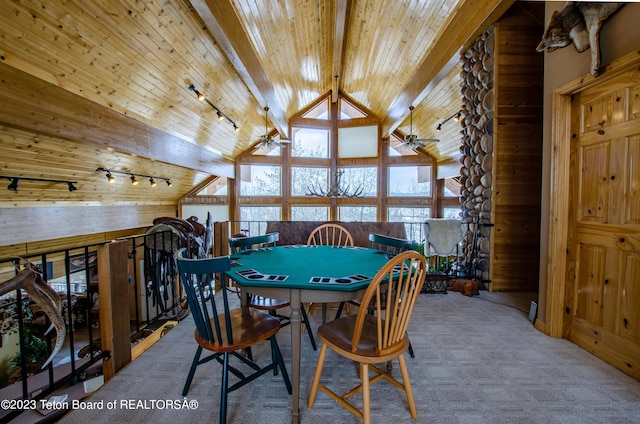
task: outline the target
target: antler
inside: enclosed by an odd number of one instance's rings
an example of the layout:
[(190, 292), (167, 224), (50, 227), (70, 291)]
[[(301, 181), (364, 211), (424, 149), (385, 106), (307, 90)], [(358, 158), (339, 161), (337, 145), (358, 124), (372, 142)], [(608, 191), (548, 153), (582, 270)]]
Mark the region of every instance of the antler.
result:
[(62, 347), (66, 333), (66, 328), (62, 317), (60, 311), (62, 303), (58, 294), (42, 279), (42, 271), (34, 264), (26, 262), (23, 270), (7, 281), (0, 283), (0, 296), (14, 290), (20, 289), (25, 290), (31, 299), (33, 301), (40, 306), (51, 321), (52, 325), (45, 334), (49, 332), (52, 328), (56, 328), (56, 342), (53, 351), (43, 365), (44, 369), (52, 360)]
[(352, 192), (350, 184), (343, 188), (342, 189), (341, 178), (344, 171), (338, 171), (334, 173), (332, 185), (330, 187), (327, 191), (323, 190), (319, 183), (315, 182), (308, 186), (306, 195), (320, 197), (344, 197), (349, 198), (362, 197), (364, 192), (364, 186), (361, 184), (355, 187), (355, 188)]

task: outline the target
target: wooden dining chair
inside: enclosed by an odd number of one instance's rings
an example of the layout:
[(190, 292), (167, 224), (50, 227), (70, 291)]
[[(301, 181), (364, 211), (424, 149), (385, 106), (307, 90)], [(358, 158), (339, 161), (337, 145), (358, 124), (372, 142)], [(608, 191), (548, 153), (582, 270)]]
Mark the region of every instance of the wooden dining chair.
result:
[[(375, 233), (369, 233), (369, 240), (371, 243), (371, 248), (384, 255), (389, 259), (402, 252), (415, 249), (417, 245), (415, 241), (383, 235)], [(375, 298), (373, 298), (367, 306), (369, 313), (373, 314), (377, 307)], [(335, 317), (336, 320), (340, 317), (345, 304), (345, 302), (342, 302), (339, 307)], [(360, 300), (351, 300), (348, 303), (358, 308), (362, 307)], [(415, 357), (412, 345), (409, 343), (409, 353), (412, 358)], [(384, 301), (386, 294), (384, 294), (382, 298), (383, 302), (382, 306), (384, 307)]]
[[(236, 390), (272, 370), (280, 369), (288, 393), (292, 395), (292, 388), (276, 338), (276, 334), (281, 327), (279, 319), (265, 312), (252, 308), (245, 307), (230, 309), (226, 289), (217, 291), (222, 295), (222, 302), (216, 302), (215, 278), (221, 278), (221, 273), (231, 269), (229, 256), (199, 259), (188, 259), (184, 248), (176, 253), (176, 259), (179, 275), (185, 291), (190, 309), (196, 326), (195, 339), (198, 345), (182, 394), (186, 397), (197, 366), (215, 359), (222, 364), (221, 395), (219, 422), (226, 423), (227, 399), (228, 393)], [(262, 367), (252, 360), (236, 352), (243, 350), (267, 339), (271, 342), (272, 360), (271, 364)], [(229, 363), (230, 356), (234, 356), (249, 368), (244, 372)], [(236, 376), (238, 381), (230, 385), (229, 372)], [(201, 359), (203, 349), (209, 350), (212, 354)]]
[(341, 246), (353, 246), (354, 244), (352, 236), (346, 228), (338, 224), (332, 223), (326, 223), (315, 228), (310, 234), (307, 241), (307, 245), (318, 245)]
[[(404, 356), (409, 346), (407, 330), (412, 312), (425, 280), (426, 272), (426, 261), (424, 256), (414, 251), (405, 251), (390, 259), (376, 275), (368, 287), (362, 299), (363, 304), (369, 304), (375, 297), (377, 307), (374, 315), (369, 314), (366, 308), (361, 308), (356, 316), (346, 316), (319, 326), (317, 334), (322, 343), (308, 401), (308, 407), (313, 408), (318, 388), (350, 412), (363, 420), (367, 424), (371, 423), (370, 392), (370, 385), (382, 379), (386, 380), (405, 391), (411, 416), (416, 420), (417, 412)], [(329, 348), (345, 358), (359, 363), (361, 383), (341, 396), (320, 382), (327, 351)], [(397, 380), (389, 373), (374, 365), (388, 362), (398, 358), (402, 381)], [(362, 391), (362, 410), (355, 406), (348, 398)], [(382, 303), (383, 293), (387, 293), (384, 305)], [(374, 376), (370, 378), (370, 371), (374, 372)]]
[[(229, 247), (232, 254), (243, 253), (241, 252), (249, 253), (253, 250), (268, 249), (275, 247), (279, 239), (279, 233), (275, 232), (257, 236), (237, 237), (229, 238)], [(267, 311), (272, 315), (277, 317), (282, 321), (282, 326), (287, 326), (290, 322), (290, 317), (278, 313), (278, 311), (289, 306), (291, 302), (252, 294), (248, 294), (248, 306), (261, 310)], [(306, 328), (313, 350), (317, 350), (316, 342), (309, 321), (308, 316), (303, 306), (301, 310), (302, 321)], [(235, 290), (239, 295), (239, 290)]]
[[(307, 245), (348, 246), (354, 246), (353, 238), (349, 231), (341, 225), (333, 223), (326, 223), (315, 228), (310, 234), (307, 240)], [(327, 303), (322, 303), (322, 323), (326, 322)], [(309, 312), (311, 313), (314, 308), (314, 303), (309, 303)], [(343, 305), (341, 303), (336, 307), (339, 308)]]

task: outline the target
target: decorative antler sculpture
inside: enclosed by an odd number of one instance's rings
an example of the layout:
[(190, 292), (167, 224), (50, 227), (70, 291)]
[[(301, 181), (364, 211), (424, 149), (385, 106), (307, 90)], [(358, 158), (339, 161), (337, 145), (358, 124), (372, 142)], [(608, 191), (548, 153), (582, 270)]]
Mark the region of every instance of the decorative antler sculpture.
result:
[(343, 197), (350, 198), (363, 197), (364, 189), (363, 185), (361, 184), (357, 186), (351, 191), (351, 185), (349, 184), (342, 188), (341, 178), (344, 171), (338, 171), (333, 174), (332, 182), (328, 190), (324, 190), (317, 182), (308, 186), (306, 196), (326, 197), (330, 198)]
[(26, 262), (23, 269), (19, 273), (9, 280), (0, 283), (0, 296), (10, 292), (14, 290), (21, 289), (27, 292), (31, 300), (41, 307), (52, 323), (45, 334), (49, 333), (54, 327), (56, 331), (56, 342), (53, 351), (43, 365), (42, 368), (46, 367), (60, 350), (64, 342), (66, 331), (64, 321), (60, 312), (62, 305), (61, 299), (58, 295), (42, 278), (42, 271), (34, 264)]

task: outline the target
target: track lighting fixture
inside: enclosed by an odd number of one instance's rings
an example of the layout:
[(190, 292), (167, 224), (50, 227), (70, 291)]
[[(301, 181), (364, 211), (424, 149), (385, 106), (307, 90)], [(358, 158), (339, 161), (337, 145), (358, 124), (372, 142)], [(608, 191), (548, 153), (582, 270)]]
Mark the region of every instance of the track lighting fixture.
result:
[(60, 183), (67, 184), (69, 192), (77, 191), (77, 187), (73, 184), (77, 184), (77, 181), (62, 180), (52, 179), (39, 178), (21, 177), (0, 175), (0, 179), (6, 179), (10, 181), (10, 183), (6, 189), (17, 192), (19, 188), (19, 180), (34, 181), (45, 182)]
[(164, 180), (169, 188), (173, 185), (170, 179), (165, 177), (155, 176), (115, 170), (111, 170), (104, 168), (100, 167), (96, 169), (96, 172), (105, 172), (108, 180), (110, 183), (114, 182), (116, 178), (112, 174), (117, 174), (130, 175), (131, 185), (138, 185), (139, 181), (136, 177), (148, 178), (151, 186), (155, 187), (157, 183), (156, 180)]
[(235, 122), (226, 115), (216, 106), (207, 99), (204, 94), (197, 90), (193, 84), (192, 84), (187, 88), (196, 94), (197, 100), (204, 101), (212, 107), (216, 112), (218, 119), (222, 120), (226, 119), (232, 124), (235, 131), (238, 131), (239, 129)]
[(440, 123), (438, 125), (436, 129), (437, 131), (441, 131), (442, 130), (442, 126), (450, 120), (453, 119), (457, 122), (460, 120), (461, 116), (461, 110), (458, 111), (447, 118)]
[(19, 179), (17, 178), (12, 178), (10, 183), (7, 188), (10, 190), (18, 192), (18, 187)]

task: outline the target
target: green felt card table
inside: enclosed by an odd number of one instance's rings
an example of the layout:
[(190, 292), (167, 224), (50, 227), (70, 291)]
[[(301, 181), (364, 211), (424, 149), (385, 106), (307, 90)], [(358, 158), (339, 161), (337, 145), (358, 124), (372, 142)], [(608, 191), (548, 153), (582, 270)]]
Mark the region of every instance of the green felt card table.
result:
[(301, 331), (301, 318), (300, 309), (304, 302), (316, 302), (321, 303), (345, 301), (360, 298), (372, 279), (388, 260), (384, 252), (360, 247), (341, 247), (294, 245), (290, 246), (280, 246), (231, 255), (232, 269), (224, 274), (240, 287), (242, 301), (246, 302), (245, 292), (289, 301), (291, 309), (291, 342), (292, 356), (291, 371), (293, 391), (292, 396), (292, 423), (299, 423)]

